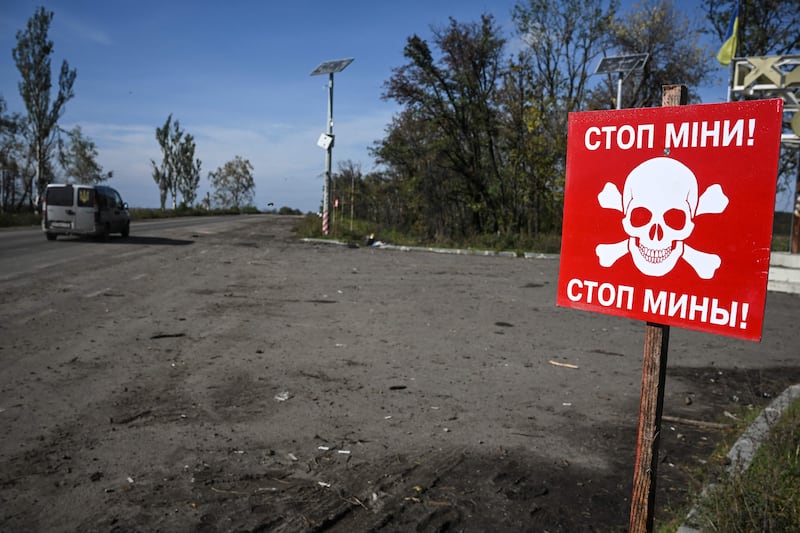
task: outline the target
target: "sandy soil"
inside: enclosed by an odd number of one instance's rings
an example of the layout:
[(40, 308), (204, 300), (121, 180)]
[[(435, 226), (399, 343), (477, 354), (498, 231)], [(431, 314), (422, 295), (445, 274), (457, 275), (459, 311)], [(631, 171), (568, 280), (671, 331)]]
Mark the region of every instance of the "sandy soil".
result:
[[(623, 531), (627, 529), (638, 409), (644, 324), (554, 307), (558, 260), (448, 255), (305, 243), (295, 240), (290, 217), (272, 217), (223, 233), (176, 230), (165, 239), (106, 243), (117, 251), (96, 264), (43, 269), (29, 279), (0, 285), (0, 531)], [(681, 419), (724, 423), (746, 405), (763, 406), (788, 385), (799, 381), (800, 297), (770, 293), (763, 342), (753, 343), (672, 328), (666, 395), (658, 483), (656, 523), (670, 509), (684, 505), (697, 482), (696, 468), (727, 435), (723, 429), (675, 421)]]

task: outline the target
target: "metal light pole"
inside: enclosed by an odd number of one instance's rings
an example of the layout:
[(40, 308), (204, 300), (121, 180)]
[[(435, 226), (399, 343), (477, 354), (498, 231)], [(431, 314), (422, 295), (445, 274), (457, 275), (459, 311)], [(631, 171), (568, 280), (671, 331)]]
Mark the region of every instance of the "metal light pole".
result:
[(312, 71), (310, 75), (313, 76), (324, 74), (329, 74), (328, 87), (328, 115), (326, 132), (321, 135), (317, 143), (321, 147), (326, 150), (325, 177), (324, 176), (323, 197), (322, 230), (324, 235), (328, 235), (329, 231), (330, 191), (332, 159), (332, 151), (334, 142), (333, 127), (333, 99), (334, 73), (342, 71), (352, 62), (354, 58), (341, 59), (323, 62)]

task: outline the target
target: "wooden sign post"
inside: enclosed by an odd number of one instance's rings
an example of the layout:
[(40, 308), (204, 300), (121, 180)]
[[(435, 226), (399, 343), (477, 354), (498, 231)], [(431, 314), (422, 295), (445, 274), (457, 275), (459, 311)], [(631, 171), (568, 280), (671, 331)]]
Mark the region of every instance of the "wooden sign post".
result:
[[(670, 327), (664, 325), (647, 322), (645, 332), (642, 381), (632, 495), (629, 528), (630, 533), (649, 532), (653, 531), (657, 471), (667, 362)], [(688, 91), (686, 86), (680, 85), (663, 86), (662, 106), (686, 105), (688, 101)]]
[(629, 532), (651, 532), (653, 528), (658, 457), (664, 394), (670, 326), (646, 323), (642, 382), (634, 472)]
[(642, 320), (646, 323), (640, 408), (629, 527), (635, 533), (652, 532), (658, 459), (670, 326), (676, 326), (758, 342), (762, 336), (782, 118), (782, 101), (778, 99), (687, 106), (687, 87), (680, 85), (664, 86), (661, 107), (571, 113), (569, 117), (563, 232), (556, 303), (561, 306)]

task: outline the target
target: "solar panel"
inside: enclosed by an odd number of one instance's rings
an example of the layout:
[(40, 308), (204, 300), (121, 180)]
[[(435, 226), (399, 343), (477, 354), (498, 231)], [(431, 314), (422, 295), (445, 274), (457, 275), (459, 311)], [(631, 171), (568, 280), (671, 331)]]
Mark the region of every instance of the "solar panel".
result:
[(336, 60), (326, 61), (322, 63), (313, 70), (310, 75), (312, 76), (324, 74), (330, 74), (342, 71), (355, 59), (353, 58), (345, 58)]
[(604, 57), (597, 66), (595, 74), (599, 74), (619, 72), (630, 72), (634, 70), (642, 69), (647, 61), (649, 54), (632, 54), (634, 55), (614, 56)]

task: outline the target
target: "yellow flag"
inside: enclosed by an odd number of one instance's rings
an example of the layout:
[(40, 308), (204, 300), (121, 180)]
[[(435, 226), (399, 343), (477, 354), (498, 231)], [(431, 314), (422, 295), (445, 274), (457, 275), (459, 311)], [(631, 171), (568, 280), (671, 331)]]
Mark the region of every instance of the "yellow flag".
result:
[(724, 66), (728, 66), (736, 53), (738, 28), (739, 23), (738, 16), (738, 3), (734, 9), (731, 21), (723, 43), (716, 56), (719, 62)]

